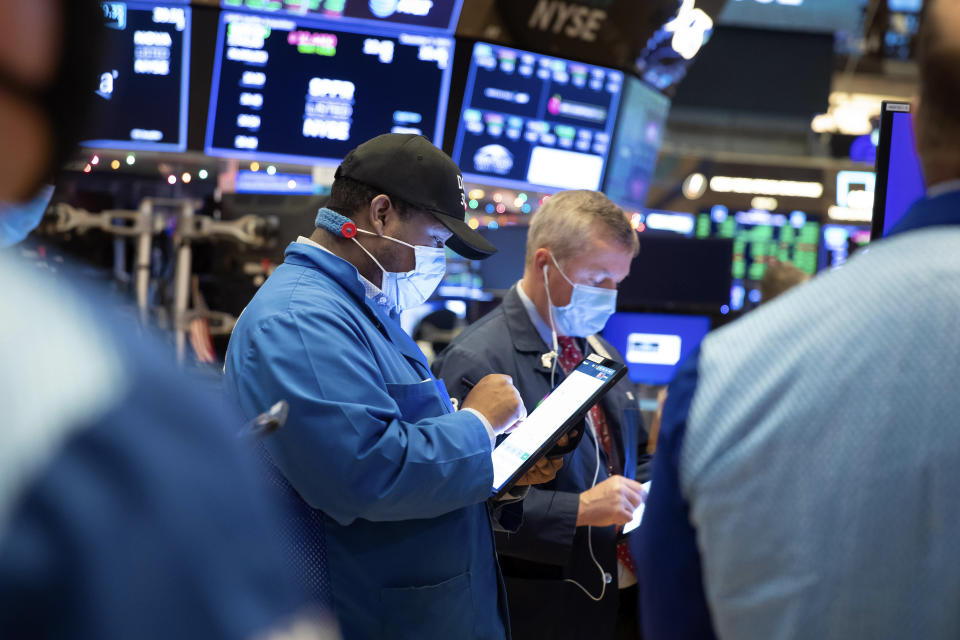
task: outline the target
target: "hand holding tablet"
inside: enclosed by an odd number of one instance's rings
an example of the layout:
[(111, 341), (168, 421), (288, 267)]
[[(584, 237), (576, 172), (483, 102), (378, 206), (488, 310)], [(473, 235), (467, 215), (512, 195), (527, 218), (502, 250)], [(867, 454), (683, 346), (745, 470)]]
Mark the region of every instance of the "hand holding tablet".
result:
[(493, 451), (494, 480), (491, 493), (498, 497), (509, 490), (563, 435), (578, 423), (592, 406), (623, 377), (626, 371), (625, 365), (592, 353), (524, 420)]

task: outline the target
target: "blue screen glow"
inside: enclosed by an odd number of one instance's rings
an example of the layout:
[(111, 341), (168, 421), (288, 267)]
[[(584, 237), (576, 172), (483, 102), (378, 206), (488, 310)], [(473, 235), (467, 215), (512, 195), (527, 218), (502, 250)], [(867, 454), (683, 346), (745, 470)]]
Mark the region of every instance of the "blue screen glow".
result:
[(602, 336), (622, 353), (628, 366), (630, 379), (634, 382), (652, 385), (665, 385), (672, 381), (678, 365), (697, 347), (710, 330), (711, 326), (709, 317), (662, 314), (619, 312), (610, 317)]

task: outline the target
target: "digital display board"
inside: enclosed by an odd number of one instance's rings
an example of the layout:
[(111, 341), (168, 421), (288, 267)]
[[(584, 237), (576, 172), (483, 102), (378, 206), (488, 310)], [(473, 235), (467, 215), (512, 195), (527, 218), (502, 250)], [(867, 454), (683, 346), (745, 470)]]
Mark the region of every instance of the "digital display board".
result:
[(610, 199), (625, 208), (640, 211), (646, 204), (647, 195), (656, 165), (670, 107), (670, 100), (658, 91), (633, 78), (628, 78), (623, 95), (620, 118), (617, 123), (603, 190)]
[(914, 56), (924, 4), (922, 0), (887, 0), (887, 6), (888, 10), (886, 31), (883, 35), (883, 43), (884, 53), (886, 57), (903, 60), (911, 60)]
[(640, 251), (631, 264), (630, 274), (618, 286), (617, 307), (618, 311), (675, 311), (703, 313), (725, 312), (723, 307), (729, 304), (731, 285), (732, 240), (724, 238), (691, 238), (672, 232), (653, 233), (645, 232), (640, 234)]
[(225, 12), (221, 15), (205, 150), (209, 155), (318, 164), (336, 164), (352, 149), (370, 138), (388, 132), (421, 134), (440, 146), (454, 45), (452, 38), (416, 33), (357, 31), (344, 25), (303, 18)]
[(862, 0), (728, 0), (717, 21), (722, 25), (726, 25), (789, 30), (832, 33), (840, 31), (853, 32), (860, 25), (863, 9)]
[(484, 43), (476, 43), (472, 54), (453, 156), (468, 182), (551, 192), (563, 189), (600, 189), (609, 152), (624, 79), (619, 71)]
[(189, 76), (191, 9), (172, 3), (103, 2), (102, 7), (106, 24), (101, 67), (97, 86), (90, 89), (97, 95), (85, 133), (87, 139), (83, 144), (90, 147), (173, 151), (186, 150)]
[(603, 331), (603, 337), (624, 355), (630, 380), (636, 383), (652, 385), (666, 385), (672, 382), (679, 364), (696, 348), (711, 329), (710, 317), (666, 314), (617, 312), (610, 317)]
[(404, 27), (418, 27), (443, 30), (452, 33), (456, 28), (463, 0), (221, 0), (221, 6), (230, 9), (248, 9), (266, 12), (285, 13), (297, 16), (317, 17), (340, 22), (363, 22)]
[(730, 308), (735, 311), (752, 308), (761, 302), (760, 283), (766, 273), (768, 264), (773, 259), (791, 263), (810, 276), (817, 272), (820, 235), (820, 223), (799, 210), (788, 215), (758, 210), (743, 211), (730, 214), (725, 207), (716, 206), (710, 212), (699, 214), (695, 234), (699, 238), (728, 238), (733, 240), (732, 285)]
[(840, 225), (828, 224), (823, 227), (821, 243), (819, 253), (819, 270), (834, 269), (842, 267), (855, 252), (869, 243), (871, 234), (870, 228), (856, 225)]

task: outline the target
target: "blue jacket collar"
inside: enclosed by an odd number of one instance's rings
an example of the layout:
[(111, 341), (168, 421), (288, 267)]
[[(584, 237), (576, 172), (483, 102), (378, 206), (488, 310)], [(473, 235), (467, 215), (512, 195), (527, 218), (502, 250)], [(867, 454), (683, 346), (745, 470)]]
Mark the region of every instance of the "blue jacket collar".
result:
[(960, 224), (960, 191), (954, 191), (932, 198), (925, 198), (914, 204), (904, 217), (891, 231), (888, 235), (889, 236), (929, 227)]
[(309, 245), (298, 243), (290, 243), (285, 252), (285, 263), (305, 267), (322, 272), (340, 285), (360, 306), (368, 311), (377, 327), (407, 358), (420, 364), (428, 377), (432, 377), (422, 352), (413, 340), (402, 328), (399, 323), (399, 314), (388, 315), (375, 303), (366, 297), (365, 290), (359, 279), (357, 268), (347, 261), (333, 254)]

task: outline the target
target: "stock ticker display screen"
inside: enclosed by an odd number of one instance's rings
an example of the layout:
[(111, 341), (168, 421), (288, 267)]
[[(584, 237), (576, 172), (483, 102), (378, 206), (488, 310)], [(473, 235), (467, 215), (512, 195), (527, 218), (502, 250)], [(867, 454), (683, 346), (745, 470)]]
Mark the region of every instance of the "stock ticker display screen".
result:
[(601, 186), (624, 82), (624, 75), (619, 71), (484, 43), (476, 43), (473, 50), (453, 156), (468, 181), (529, 190), (585, 189), (598, 190)]
[(221, 0), (221, 6), (230, 9), (243, 9), (331, 19), (348, 22), (364, 21), (370, 23), (438, 29), (448, 32), (455, 30), (463, 0)]
[(782, 214), (756, 210), (731, 213), (725, 207), (717, 206), (707, 213), (703, 213), (698, 216), (695, 236), (699, 238), (717, 237), (733, 239), (732, 285), (730, 309), (734, 311), (753, 308), (761, 302), (760, 283), (766, 273), (768, 263), (773, 259), (791, 263), (808, 275), (815, 275), (818, 267), (818, 250), (820, 239), (820, 222), (799, 211), (788, 214)]
[(617, 123), (603, 190), (609, 198), (621, 206), (634, 211), (640, 211), (645, 207), (648, 192), (654, 173), (670, 107), (670, 100), (665, 95), (634, 78), (629, 78), (623, 96), (622, 116)]
[(85, 145), (93, 147), (173, 151), (186, 150), (191, 9), (174, 3), (105, 2), (101, 4), (106, 25), (103, 56), (97, 86), (90, 89), (97, 94), (85, 135)]
[(312, 163), (323, 162), (338, 163), (348, 151), (367, 139), (389, 132), (421, 134), (439, 145), (442, 134), (454, 44), (451, 38), (418, 33), (359, 31), (345, 25), (303, 18), (224, 12), (221, 16), (205, 151), (211, 155)]

